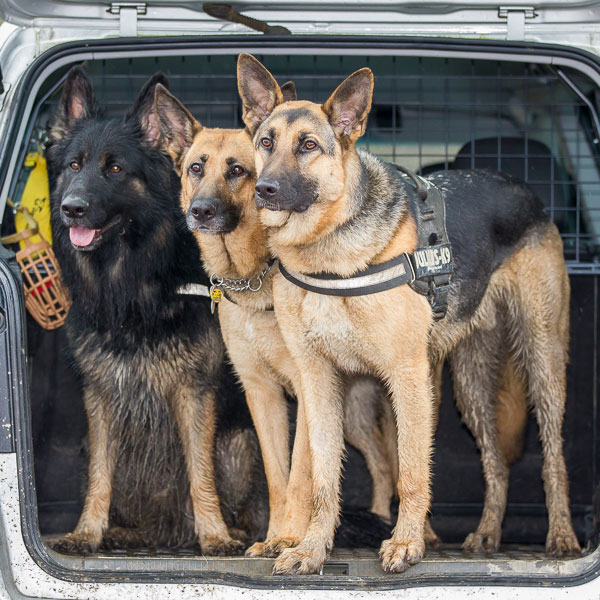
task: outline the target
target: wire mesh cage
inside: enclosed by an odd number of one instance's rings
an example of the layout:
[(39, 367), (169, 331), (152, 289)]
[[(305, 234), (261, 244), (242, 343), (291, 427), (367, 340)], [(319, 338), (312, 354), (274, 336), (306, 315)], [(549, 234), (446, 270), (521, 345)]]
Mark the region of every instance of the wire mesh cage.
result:
[[(505, 171), (525, 180), (534, 188), (561, 232), (570, 273), (600, 274), (600, 189), (597, 114), (598, 92), (596, 83), (575, 69), (555, 70), (546, 64), (511, 60), (400, 56), (331, 55), (256, 55), (281, 83), (294, 80), (299, 98), (323, 102), (347, 74), (368, 65), (375, 74), (375, 94), (366, 134), (358, 146), (425, 175), (439, 169), (482, 168)], [(147, 79), (158, 70), (167, 74), (172, 91), (206, 127), (243, 127), (235, 73), (237, 54), (94, 60), (84, 64), (105, 117), (124, 116)], [(442, 405), (434, 486), (434, 525), (445, 541), (456, 542), (477, 523), (483, 495), (479, 457), (451, 402)], [(565, 446), (572, 481), (571, 508), (579, 538), (589, 538), (593, 491), (597, 478), (596, 393), (596, 338), (580, 343), (571, 365), (569, 403), (576, 399), (577, 411), (566, 409)], [(541, 474), (541, 452), (535, 431), (530, 427), (524, 458), (511, 472), (511, 493), (504, 532), (505, 540), (521, 543), (542, 543), (547, 529)], [(574, 307), (572, 322), (573, 337), (588, 331), (596, 310), (589, 288), (597, 278), (575, 277), (572, 282)], [(43, 130), (56, 109), (62, 88), (57, 86), (40, 107), (32, 130)], [(353, 502), (352, 494), (364, 496), (364, 485), (357, 486), (348, 466), (343, 496)], [(49, 483), (38, 498), (60, 498)], [(47, 473), (55, 473), (55, 466), (47, 466)], [(446, 380), (444, 396), (451, 395)], [(443, 516), (449, 523), (445, 534)], [(50, 448), (51, 435), (45, 433)]]
[[(366, 135), (358, 144), (388, 160), (426, 174), (438, 169), (483, 168), (505, 171), (530, 183), (543, 201), (562, 234), (566, 257), (572, 270), (599, 272), (600, 221), (599, 140), (597, 106), (598, 92), (592, 80), (575, 70), (556, 70), (545, 64), (504, 60), (386, 56), (331, 56), (317, 55), (285, 56), (257, 55), (281, 83), (290, 79), (295, 82), (300, 99), (324, 101), (343, 77), (362, 66), (369, 66), (375, 73), (375, 95)], [(211, 127), (242, 127), (235, 74), (236, 55), (227, 56), (193, 56), (103, 60), (91, 62), (86, 66), (93, 79), (97, 95), (108, 116), (123, 114), (147, 78), (157, 70), (168, 74), (172, 90), (204, 125)], [(59, 90), (44, 106), (47, 116), (58, 100)]]

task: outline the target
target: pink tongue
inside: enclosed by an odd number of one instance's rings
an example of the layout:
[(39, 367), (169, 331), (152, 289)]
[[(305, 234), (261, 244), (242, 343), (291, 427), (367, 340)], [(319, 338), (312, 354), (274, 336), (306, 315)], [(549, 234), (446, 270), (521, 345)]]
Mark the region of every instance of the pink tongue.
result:
[(95, 230), (93, 229), (82, 227), (70, 227), (70, 240), (74, 245), (83, 247), (87, 246), (91, 244), (94, 238), (95, 234)]

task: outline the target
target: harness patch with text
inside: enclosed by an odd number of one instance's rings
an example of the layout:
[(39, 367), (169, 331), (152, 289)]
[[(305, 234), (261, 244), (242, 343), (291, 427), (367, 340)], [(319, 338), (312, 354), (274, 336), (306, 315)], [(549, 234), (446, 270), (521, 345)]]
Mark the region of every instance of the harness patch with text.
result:
[(415, 278), (420, 279), (424, 277), (452, 273), (453, 269), (452, 258), (452, 252), (450, 243), (446, 243), (423, 248), (423, 247), (415, 249), (413, 254), (415, 273)]

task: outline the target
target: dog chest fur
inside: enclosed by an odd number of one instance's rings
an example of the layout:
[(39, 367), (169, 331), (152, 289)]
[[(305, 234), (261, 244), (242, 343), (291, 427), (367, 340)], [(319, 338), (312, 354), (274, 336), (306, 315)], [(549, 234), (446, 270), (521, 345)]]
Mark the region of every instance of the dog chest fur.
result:
[(401, 321), (409, 323), (413, 320), (427, 319), (427, 300), (406, 286), (371, 295), (345, 298), (312, 293), (295, 286), (280, 275), (274, 278), (274, 292), (277, 299), (276, 310), (279, 318), (286, 318), (288, 312), (293, 314), (300, 324), (297, 329), (304, 341), (317, 353), (328, 357), (341, 371), (351, 373), (376, 374), (376, 368), (369, 358), (373, 356), (373, 345), (385, 344), (385, 338), (379, 336), (377, 322), (384, 323), (389, 312), (390, 298), (394, 298), (393, 304), (397, 307), (394, 316), (395, 323)]

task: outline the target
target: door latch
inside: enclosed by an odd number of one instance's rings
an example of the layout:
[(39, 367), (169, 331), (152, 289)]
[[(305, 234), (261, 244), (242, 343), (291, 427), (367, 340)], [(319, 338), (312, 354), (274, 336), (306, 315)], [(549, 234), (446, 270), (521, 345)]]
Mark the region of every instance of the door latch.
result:
[(538, 16), (533, 7), (529, 6), (502, 6), (498, 8), (498, 17), (507, 20), (507, 40), (524, 40), (525, 36), (525, 19), (532, 19)]
[(123, 37), (133, 37), (137, 36), (138, 20), (138, 15), (145, 15), (147, 11), (147, 4), (144, 2), (112, 2), (107, 12), (115, 15), (119, 15), (120, 19), (120, 29), (119, 34)]

